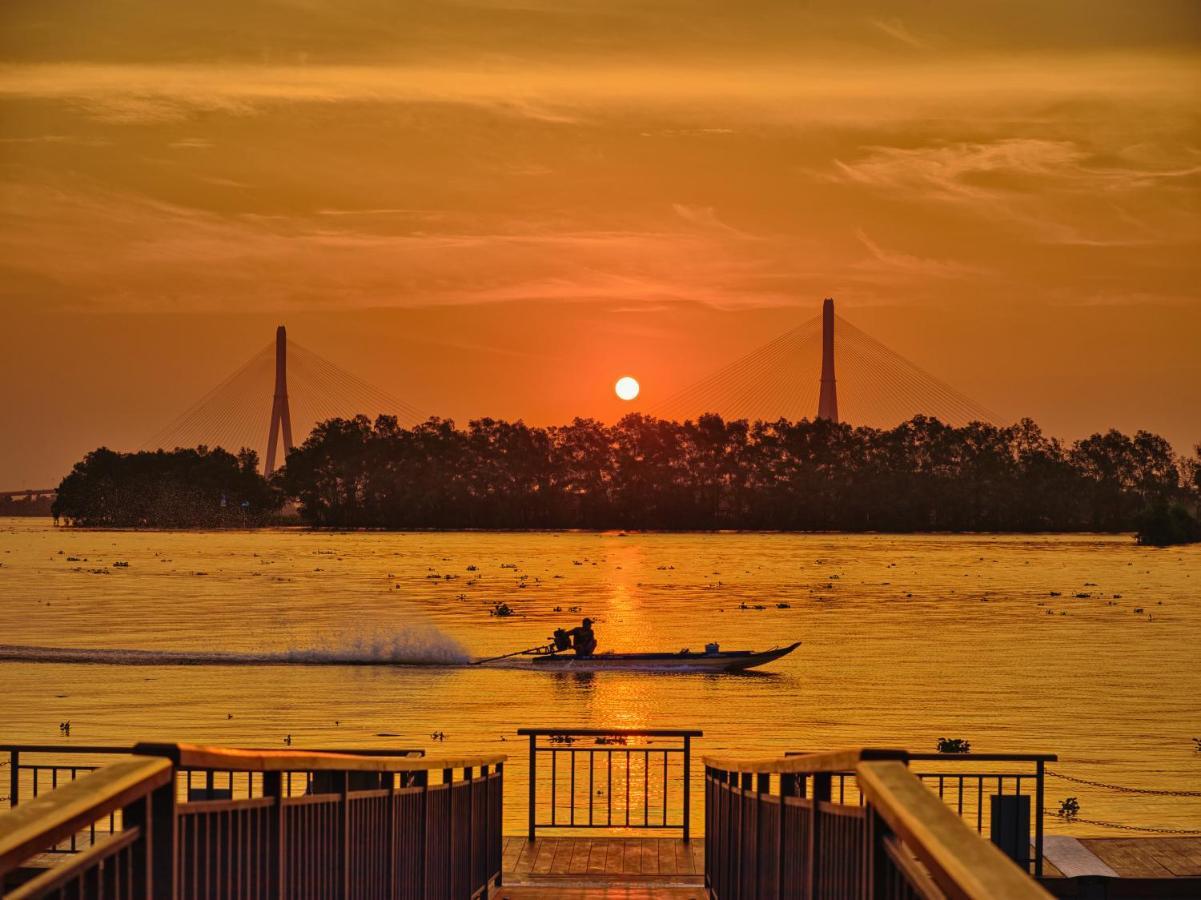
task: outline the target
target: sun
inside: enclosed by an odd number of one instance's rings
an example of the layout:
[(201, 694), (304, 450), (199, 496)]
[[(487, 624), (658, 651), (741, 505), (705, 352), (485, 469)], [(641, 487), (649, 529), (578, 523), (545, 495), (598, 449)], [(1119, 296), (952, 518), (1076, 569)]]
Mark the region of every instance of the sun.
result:
[(618, 397), (625, 401), (630, 401), (635, 399), (639, 395), (640, 389), (639, 381), (629, 376), (623, 376), (615, 383), (615, 392)]

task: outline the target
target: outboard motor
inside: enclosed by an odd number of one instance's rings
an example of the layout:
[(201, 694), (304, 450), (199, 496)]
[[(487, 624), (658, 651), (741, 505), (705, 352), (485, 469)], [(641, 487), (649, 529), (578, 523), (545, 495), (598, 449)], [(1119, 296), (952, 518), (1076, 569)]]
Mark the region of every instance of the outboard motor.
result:
[(710, 655), (717, 654), (719, 651), (719, 642), (710, 642), (705, 645), (705, 654)]
[(555, 630), (552, 639), (553, 645), (556, 652), (567, 650), (571, 648), (571, 638), (569, 634), (565, 629), (560, 628)]

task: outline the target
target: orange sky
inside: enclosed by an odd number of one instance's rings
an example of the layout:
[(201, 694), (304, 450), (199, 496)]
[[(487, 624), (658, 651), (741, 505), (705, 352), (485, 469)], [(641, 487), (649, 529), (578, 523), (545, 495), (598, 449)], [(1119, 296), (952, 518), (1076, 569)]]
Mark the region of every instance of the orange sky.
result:
[(296, 340), (426, 411), (455, 416), (500, 415), (540, 422), (621, 414), (611, 382), (626, 372), (643, 378), (646, 406), (817, 312), (821, 297), (835, 295), (846, 318), (1007, 418), (1029, 415), (1068, 438), (1109, 426), (1158, 430), (1183, 450), (1201, 438), (1201, 227), (1200, 8), (1191, 0), (1135, 4), (1120, 0), (933, 2), (485, 0), (399, 4), (375, 0), (255, 0), (173, 4), (14, 0), (3, 7), (0, 58), (0, 396), (0, 489), (54, 482), (83, 451), (101, 443), (133, 448), (267, 342), (281, 320)]

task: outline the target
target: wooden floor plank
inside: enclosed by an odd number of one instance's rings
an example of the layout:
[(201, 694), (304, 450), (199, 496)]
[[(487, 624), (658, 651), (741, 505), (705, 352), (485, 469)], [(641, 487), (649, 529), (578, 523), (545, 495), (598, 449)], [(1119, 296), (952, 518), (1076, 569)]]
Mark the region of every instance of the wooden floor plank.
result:
[(539, 847), (538, 855), (531, 869), (531, 874), (549, 874), (551, 870), (558, 849), (563, 839), (553, 838), (543, 838), (538, 841)]
[(573, 841), (573, 853), (569, 869), (572, 874), (582, 874), (587, 872), (588, 863), (591, 849), (591, 839), (587, 838), (578, 838)]
[(563, 839), (559, 843), (556, 849), (551, 868), (551, 874), (560, 875), (571, 873), (571, 864), (573, 853), (573, 841), (570, 839)]
[(675, 846), (676, 840), (665, 838), (656, 839), (658, 861), (660, 874), (669, 875), (674, 875), (679, 873), (676, 861)]
[(594, 875), (602, 875), (606, 874), (606, 870), (608, 847), (608, 841), (601, 839), (593, 839), (588, 861), (587, 873)]
[(607, 842), (608, 846), (608, 851), (605, 855), (604, 871), (615, 873), (621, 871), (621, 840), (614, 839)]
[(508, 837), (505, 840), (502, 856), (502, 871), (507, 874), (515, 871), (519, 859), (524, 848), (525, 838)]
[(532, 872), (534, 867), (538, 864), (538, 857), (542, 856), (542, 851), (546, 844), (546, 838), (540, 838), (535, 841), (527, 842), (525, 852), (521, 854), (521, 859), (518, 860), (518, 871)]
[(1147, 838), (1147, 850), (1154, 859), (1178, 877), (1201, 876), (1201, 838), (1179, 837)]
[(638, 875), (642, 874), (641, 861), (641, 844), (637, 839), (623, 839), (621, 845), (622, 873), (628, 875)]
[(659, 874), (657, 846), (656, 847), (654, 838), (645, 838), (640, 840), (641, 869), (643, 874)]
[(1095, 840), (1081, 839), (1081, 843), (1086, 845), (1090, 850), (1123, 877), (1132, 878), (1165, 878), (1172, 877), (1172, 872), (1156, 860), (1149, 851), (1144, 839), (1136, 838), (1109, 838)]
[(693, 874), (695, 871), (692, 855), (691, 848), (681, 840), (676, 840), (671, 842), (675, 856), (675, 867), (674, 871), (681, 874)]

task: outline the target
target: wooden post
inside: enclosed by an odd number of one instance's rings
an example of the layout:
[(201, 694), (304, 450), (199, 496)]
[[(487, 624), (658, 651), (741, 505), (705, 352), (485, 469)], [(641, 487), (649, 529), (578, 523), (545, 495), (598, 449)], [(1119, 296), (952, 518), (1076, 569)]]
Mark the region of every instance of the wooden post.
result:
[(13, 749), (10, 753), (10, 791), (9, 796), (10, 804), (10, 808), (16, 807), (19, 801), (19, 774), (20, 752)]
[(263, 796), (273, 798), (273, 803), (268, 812), (267, 845), (267, 876), (268, 895), (278, 898), (284, 898), (286, 878), (284, 858), (285, 846), (284, 825), (283, 782), (288, 774), (275, 771), (262, 773)]
[(830, 772), (817, 772), (812, 775), (813, 784), (811, 800), (810, 823), (808, 838), (808, 862), (806, 874), (806, 897), (818, 897), (817, 891), (820, 883), (820, 870), (822, 865), (820, 859), (821, 803), (830, 801), (832, 776)]

